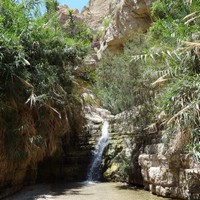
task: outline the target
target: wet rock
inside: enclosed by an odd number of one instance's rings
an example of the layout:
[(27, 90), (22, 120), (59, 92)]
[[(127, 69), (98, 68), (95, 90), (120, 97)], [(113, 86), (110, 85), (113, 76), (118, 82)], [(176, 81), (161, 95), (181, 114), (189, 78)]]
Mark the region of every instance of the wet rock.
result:
[(141, 137), (138, 135), (137, 128), (131, 123), (133, 119), (137, 114), (135, 110), (124, 112), (119, 114), (110, 119), (110, 142), (104, 154), (104, 159), (103, 163), (104, 171), (104, 180), (112, 180), (126, 182), (138, 185), (142, 185), (144, 180), (142, 180), (140, 168), (137, 161), (140, 150), (142, 143)]

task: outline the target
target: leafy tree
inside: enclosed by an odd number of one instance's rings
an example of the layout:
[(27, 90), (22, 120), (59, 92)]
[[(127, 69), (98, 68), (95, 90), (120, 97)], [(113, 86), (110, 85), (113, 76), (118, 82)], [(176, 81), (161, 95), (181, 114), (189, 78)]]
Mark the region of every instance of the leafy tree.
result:
[(142, 64), (133, 59), (132, 58), (133, 51), (136, 54), (140, 53), (141, 49), (147, 48), (144, 38), (141, 36), (130, 43), (125, 47), (124, 52), (115, 55), (111, 53), (107, 52), (104, 56), (98, 67), (97, 72), (97, 80), (96, 85), (99, 97), (100, 97), (104, 106), (110, 110), (115, 114), (126, 110), (130, 110), (136, 107), (140, 109), (140, 115), (135, 120), (135, 124), (136, 124), (142, 127), (146, 127), (149, 120), (150, 120), (152, 111), (152, 100), (155, 94), (154, 89), (151, 85), (152, 76), (146, 75), (150, 72), (146, 71), (147, 66), (144, 61)]
[[(154, 21), (147, 34), (144, 40), (139, 43), (135, 42), (129, 44), (132, 48), (127, 55), (127, 48), (120, 54), (116, 56), (110, 55), (102, 60), (100, 67), (97, 73), (98, 77), (97, 83), (97, 87), (104, 105), (110, 109), (115, 113), (117, 113), (135, 106), (137, 107), (141, 105), (145, 108), (146, 115), (151, 117), (146, 118), (145, 114), (139, 118), (139, 123), (144, 127), (152, 123), (152, 119), (156, 124), (160, 124), (164, 134), (174, 141), (181, 135), (182, 140), (178, 143), (173, 143), (173, 147), (178, 151), (186, 150), (185, 146), (191, 141), (189, 148), (194, 154), (196, 160), (200, 161), (199, 150), (199, 127), (200, 123), (199, 118), (199, 88), (200, 58), (199, 54), (200, 46), (199, 42), (200, 40), (200, 0), (192, 1), (182, 0), (178, 1), (168, 0), (155, 0), (151, 9)], [(143, 123), (143, 119), (147, 120)]]
[[(199, 119), (198, 115), (199, 99), (198, 95), (199, 87), (199, 79), (200, 59), (198, 51), (199, 51), (199, 41), (200, 37), (199, 33), (200, 17), (199, 13), (200, 5), (200, 1), (161, 1), (156, 1), (153, 5), (152, 12), (155, 19), (157, 19), (150, 29), (148, 34), (151, 41), (159, 48), (163, 49), (167, 53), (162, 57), (163, 59), (159, 61), (166, 68), (163, 72), (164, 77), (168, 80), (157, 97), (157, 111), (164, 113), (163, 117), (163, 121), (164, 128), (163, 132), (171, 138), (175, 138), (179, 136), (178, 133), (182, 132), (182, 138), (187, 137), (187, 143), (189, 143), (189, 135), (191, 135), (191, 142), (192, 149), (196, 151), (199, 141), (198, 126), (199, 128)], [(181, 150), (185, 148), (183, 140), (181, 145), (174, 148)], [(198, 152), (194, 152), (194, 155), (198, 155)], [(160, 43), (163, 47), (161, 48)]]
[(45, 2), (47, 13), (47, 14), (52, 15), (50, 14), (55, 13), (56, 10), (57, 12), (57, 8), (59, 4), (57, 0), (46, 0)]
[[(58, 22), (55, 10), (57, 4), (56, 1), (48, 1), (46, 2), (49, 7), (48, 15), (40, 16), (34, 15), (35, 11), (39, 9), (40, 2), (31, 0), (18, 2), (9, 0), (2, 0), (0, 3), (0, 68), (0, 122), (5, 129), (5, 133), (1, 132), (0, 134), (5, 134), (5, 140), (7, 152), (10, 157), (24, 159), (29, 154), (25, 151), (35, 145), (43, 149), (41, 145), (47, 137), (54, 137), (57, 132), (64, 132), (60, 128), (64, 126), (60, 117), (65, 118), (63, 114), (71, 98), (76, 105), (72, 92), (73, 86), (73, 79), (71, 75), (73, 67), (80, 63), (86, 54), (88, 45), (81, 41), (70, 37), (64, 30)], [(42, 138), (39, 145), (37, 138)], [(45, 123), (41, 124), (44, 119), (46, 119)], [(54, 121), (53, 126), (49, 121)]]

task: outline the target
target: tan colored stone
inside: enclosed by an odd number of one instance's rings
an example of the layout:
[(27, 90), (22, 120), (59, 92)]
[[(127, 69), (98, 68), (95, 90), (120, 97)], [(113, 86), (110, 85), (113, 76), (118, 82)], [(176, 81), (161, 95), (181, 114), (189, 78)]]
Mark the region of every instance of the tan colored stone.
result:
[(97, 55), (100, 60), (102, 52), (107, 48), (113, 52), (120, 51), (122, 50), (125, 43), (127, 41), (135, 37), (142, 32), (146, 31), (149, 27), (152, 21), (151, 22), (150, 12), (149, 12), (152, 1), (150, 0), (147, 1), (143, 0), (122, 0), (116, 7), (114, 13), (113, 11), (112, 19), (109, 26), (105, 31), (104, 35), (101, 41), (101, 46), (97, 54)]
[[(171, 156), (167, 156), (160, 154), (160, 156), (158, 151), (157, 154), (141, 154), (139, 157), (139, 163), (142, 169), (141, 170), (144, 181), (145, 188), (147, 188), (154, 193), (158, 195), (184, 199), (192, 198), (193, 199), (198, 199), (199, 195), (200, 175), (200, 167), (194, 168), (194, 161), (190, 155), (186, 154), (186, 155), (178, 153)], [(151, 147), (147, 147), (148, 150)], [(152, 151), (148, 151), (149, 153)], [(193, 162), (190, 161), (193, 160)], [(180, 168), (177, 167), (180, 166)]]
[(98, 30), (102, 29), (102, 22), (106, 16), (107, 16), (112, 13), (111, 12), (110, 7), (111, 9), (111, 3), (115, 1), (116, 0), (90, 0), (89, 3), (89, 5), (84, 7), (81, 13), (81, 15), (88, 27), (89, 27), (94, 30)]
[[(70, 18), (69, 17), (69, 12), (70, 8), (66, 5), (62, 5), (64, 6), (59, 6), (58, 9), (58, 20), (64, 27), (66, 23)], [(77, 22), (83, 22), (83, 20), (81, 16), (80, 17), (78, 9), (74, 9), (73, 12), (74, 20)]]

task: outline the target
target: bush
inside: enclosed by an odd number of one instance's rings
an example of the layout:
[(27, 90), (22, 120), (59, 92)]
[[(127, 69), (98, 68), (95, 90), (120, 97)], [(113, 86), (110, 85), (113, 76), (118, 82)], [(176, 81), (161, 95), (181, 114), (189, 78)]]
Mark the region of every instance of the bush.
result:
[[(145, 62), (140, 63), (133, 59), (133, 54), (138, 55), (143, 50), (147, 47), (142, 37), (137, 39), (131, 42), (125, 47), (124, 52), (116, 55), (106, 52), (103, 58), (99, 64), (97, 71), (97, 79), (96, 86), (99, 96), (102, 101), (103, 106), (107, 108), (112, 111), (112, 113), (116, 114), (125, 110), (129, 110), (135, 107), (140, 107), (140, 109), (144, 111), (140, 113), (140, 118), (138, 115), (137, 121), (142, 127), (146, 127), (147, 118), (151, 118), (150, 115), (152, 106), (149, 106), (153, 103), (152, 100), (154, 96), (154, 90), (151, 86), (151, 81), (152, 77), (146, 75), (150, 73), (146, 69), (147, 66)], [(147, 113), (142, 117), (141, 115)]]
[(152, 122), (152, 120), (162, 128), (164, 134), (167, 134), (170, 139), (176, 138), (177, 133), (188, 134), (186, 138), (189, 144), (189, 134), (193, 136), (191, 140), (190, 148), (196, 154), (195, 159), (199, 158), (199, 128), (200, 124), (199, 117), (199, 88), (200, 58), (199, 53), (200, 47), (199, 43), (200, 39), (199, 35), (200, 31), (200, 1), (191, 1), (183, 0), (179, 1), (165, 0), (158, 0), (153, 2), (152, 11), (152, 16), (155, 21), (150, 28), (146, 37), (142, 40), (139, 39), (128, 44), (122, 53), (115, 55), (107, 53), (102, 60), (97, 71), (97, 89), (102, 100), (103, 105), (109, 109), (115, 114), (127, 109), (130, 109), (135, 106), (141, 108), (140, 114), (138, 115), (137, 122), (133, 122), (135, 126), (139, 125), (144, 128)]
[[(168, 80), (159, 92), (156, 101), (157, 111), (156, 116), (160, 113), (164, 113), (162, 120), (162, 125), (164, 125), (163, 133), (169, 135), (167, 136), (173, 140), (179, 134), (192, 135), (190, 150), (192, 145), (194, 151), (196, 160), (199, 158), (198, 154), (199, 136), (198, 131), (200, 123), (199, 118), (199, 94), (198, 96), (200, 86), (199, 77), (200, 70), (199, 43), (199, 34), (200, 16), (198, 12), (200, 8), (200, 1), (161, 1), (155, 1), (152, 10), (154, 15), (157, 20), (152, 26), (148, 34), (150, 41), (158, 46), (162, 49), (168, 49), (167, 54), (162, 55), (162, 60), (159, 61), (161, 66), (165, 66), (164, 78)], [(163, 18), (159, 16), (160, 11), (166, 15)], [(187, 143), (189, 143), (189, 137), (187, 137)], [(158, 43), (162, 44), (162, 48)], [(152, 65), (152, 69), (156, 69)], [(179, 148), (175, 146), (171, 148)]]
[[(87, 52), (88, 46), (87, 38), (83, 39), (70, 38), (58, 22), (57, 15), (55, 11), (56, 1), (47, 1), (50, 11), (43, 16), (35, 15), (39, 8), (40, 2), (34, 0), (16, 2), (18, 1), (2, 0), (0, 3), (0, 92), (0, 115), (2, 122), (7, 121), (3, 124), (4, 130), (1, 134), (5, 134), (5, 145), (8, 156), (13, 159), (17, 158), (21, 159), (25, 159), (30, 152), (31, 147), (33, 146), (30, 140), (36, 145), (38, 145), (36, 140), (32, 138), (41, 138), (44, 140), (48, 137), (55, 139), (56, 132), (60, 132), (62, 120), (61, 117), (66, 118), (66, 116), (62, 116), (66, 109), (68, 103), (73, 97), (72, 91), (73, 87), (72, 83), (73, 79), (71, 75), (74, 66), (81, 63)], [(38, 121), (46, 122), (41, 125)], [(27, 116), (29, 116), (29, 122), (26, 121)], [(22, 132), (21, 128), (26, 126)], [(66, 127), (66, 120), (63, 126)]]

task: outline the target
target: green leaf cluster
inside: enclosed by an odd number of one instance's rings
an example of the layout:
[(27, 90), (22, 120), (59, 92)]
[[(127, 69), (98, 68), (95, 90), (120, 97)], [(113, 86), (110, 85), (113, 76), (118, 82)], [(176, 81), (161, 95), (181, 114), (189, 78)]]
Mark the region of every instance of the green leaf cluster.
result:
[[(56, 13), (54, 12), (49, 18), (49, 14), (39, 17), (30, 17), (27, 13), (27, 3), (15, 3), (14, 1), (5, 0), (1, 1), (0, 30), (1, 37), (0, 42), (0, 72), (1, 92), (5, 94), (5, 95), (9, 93), (16, 92), (15, 96), (19, 96), (16, 90), (13, 92), (13, 87), (17, 84), (19, 84), (19, 89), (22, 86), (25, 94), (30, 87), (25, 88), (21, 81), (21, 86), (18, 80), (23, 80), (31, 84), (34, 90), (37, 95), (48, 93), (50, 87), (56, 83), (60, 84), (67, 88), (64, 82), (69, 83), (70, 81), (70, 70), (86, 55), (88, 44), (84, 44), (84, 42), (69, 37), (58, 22)], [(37, 3), (31, 6), (31, 8), (37, 7)], [(26, 98), (26, 95), (19, 95)]]
[(138, 126), (143, 127), (143, 128), (147, 126), (147, 122), (150, 120), (152, 111), (152, 101), (154, 97), (155, 93), (154, 88), (151, 87), (152, 76), (150, 75), (148, 70), (146, 70), (147, 64), (142, 60), (142, 64), (136, 60), (132, 59), (133, 51), (137, 54), (141, 53), (141, 50), (147, 48), (147, 44), (144, 42), (144, 38), (145, 37), (141, 36), (134, 40), (135, 41), (130, 41), (125, 47), (123, 53), (114, 54), (110, 52), (106, 52), (99, 64), (97, 71), (97, 75), (96, 86), (97, 92), (104, 106), (109, 109), (112, 113), (116, 114), (133, 108), (138, 107), (140, 111), (140, 115), (136, 116), (134, 123)]
[[(145, 108), (139, 118), (139, 122), (133, 125), (143, 124), (143, 128), (153, 122), (158, 125), (165, 135), (167, 134), (170, 140), (175, 138), (178, 133), (189, 133), (191, 136), (187, 143), (191, 142), (189, 148), (194, 154), (196, 159), (200, 161), (199, 156), (199, 148), (200, 140), (199, 136), (200, 124), (199, 115), (200, 97), (199, 99), (200, 81), (199, 77), (200, 71), (200, 0), (180, 0), (176, 1), (170, 0), (154, 0), (151, 10), (153, 22), (151, 26), (143, 40), (139, 39), (128, 44), (130, 51), (125, 47), (124, 51), (116, 56), (112, 55), (105, 56), (101, 62), (100, 67), (97, 73), (97, 87), (101, 98), (104, 105), (115, 113), (134, 107)], [(185, 149), (184, 140), (182, 143)]]
[[(69, 35), (58, 22), (58, 17), (56, 11), (56, 1), (45, 1), (49, 11), (43, 15), (39, 15), (40, 1), (30, 0), (26, 1), (2, 0), (0, 3), (0, 92), (0, 122), (4, 130), (0, 134), (5, 134), (5, 145), (9, 156), (24, 159), (28, 154), (28, 150), (30, 146), (34, 146), (30, 141), (37, 145), (37, 141), (30, 138), (44, 138), (59, 131), (61, 124), (64, 110), (69, 102), (73, 97), (72, 91), (73, 89), (73, 80), (72, 71), (74, 67), (80, 64), (88, 51), (89, 43), (87, 37), (78, 38), (70, 37)], [(49, 121), (55, 121), (52, 123)]]
[[(162, 88), (156, 98), (156, 109), (155, 114), (164, 113), (162, 120), (164, 127), (163, 133), (167, 134), (169, 138), (175, 138), (178, 133), (189, 133), (191, 136), (191, 141), (188, 140), (187, 143), (191, 142), (190, 145), (194, 156), (198, 154), (196, 150), (199, 143), (199, 134), (196, 134), (200, 124), (199, 117), (199, 106), (200, 102), (199, 95), (200, 83), (199, 79), (200, 67), (200, 57), (199, 53), (200, 41), (200, 1), (188, 1), (184, 0), (180, 1), (165, 1), (161, 0), (155, 2), (152, 9), (153, 15), (156, 20), (153, 24), (148, 34), (149, 41), (154, 42), (154, 47), (169, 49), (168, 50), (170, 53), (159, 61), (165, 70), (165, 78), (169, 81)], [(159, 16), (160, 12), (165, 13), (164, 16)], [(156, 68), (150, 67), (154, 70)]]

